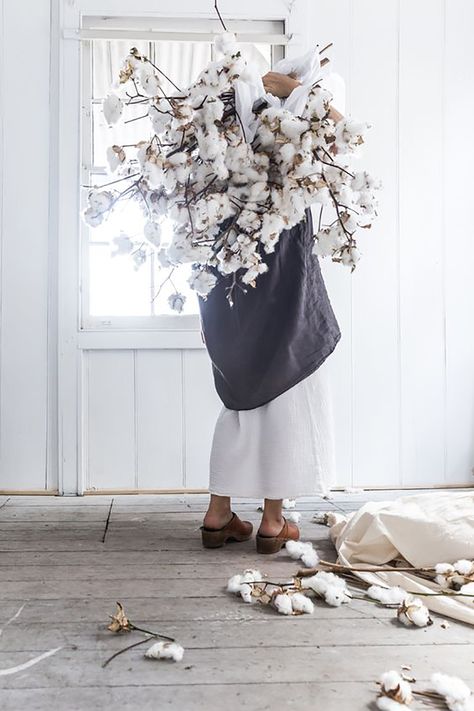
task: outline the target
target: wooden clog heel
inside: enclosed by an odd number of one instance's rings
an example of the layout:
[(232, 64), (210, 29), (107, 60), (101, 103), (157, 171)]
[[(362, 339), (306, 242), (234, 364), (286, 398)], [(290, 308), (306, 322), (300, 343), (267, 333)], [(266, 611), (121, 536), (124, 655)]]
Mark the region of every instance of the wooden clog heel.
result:
[(242, 542), (247, 540), (251, 537), (253, 529), (252, 523), (248, 521), (243, 521), (233, 512), (232, 518), (227, 524), (219, 529), (211, 529), (203, 525), (200, 527), (202, 539), (202, 545), (207, 548), (217, 548), (222, 546), (228, 542)]
[(288, 540), (298, 540), (300, 535), (299, 529), (297, 525), (289, 522), (284, 517), (284, 524), (280, 532), (275, 536), (265, 536), (258, 533), (256, 535), (256, 544), (257, 552), (263, 554), (273, 554), (279, 552)]

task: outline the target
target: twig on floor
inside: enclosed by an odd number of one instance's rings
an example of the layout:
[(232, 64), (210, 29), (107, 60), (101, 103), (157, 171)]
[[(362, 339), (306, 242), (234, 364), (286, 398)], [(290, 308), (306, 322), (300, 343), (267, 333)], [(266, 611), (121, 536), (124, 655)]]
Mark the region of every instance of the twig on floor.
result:
[(111, 516), (111, 514), (114, 502), (114, 498), (112, 498), (109, 509), (108, 514), (106, 521), (102, 539), (102, 544), (103, 542), (104, 544), (107, 533)]
[(121, 654), (133, 648), (148, 642), (157, 636), (154, 635), (134, 643), (122, 649), (115, 653), (104, 662), (101, 666), (104, 668), (115, 658)]

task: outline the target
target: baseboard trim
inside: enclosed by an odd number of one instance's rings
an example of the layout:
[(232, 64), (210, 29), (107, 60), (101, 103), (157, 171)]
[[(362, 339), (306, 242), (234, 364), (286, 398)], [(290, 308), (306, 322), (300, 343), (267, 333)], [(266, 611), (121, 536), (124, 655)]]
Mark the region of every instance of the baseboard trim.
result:
[[(83, 496), (97, 496), (112, 495), (116, 496), (125, 495), (174, 495), (197, 494), (207, 494), (208, 490), (204, 488), (132, 489), (127, 489), (117, 488), (115, 489), (97, 489), (84, 491)], [(393, 485), (379, 486), (363, 486), (351, 487), (337, 486), (330, 489), (331, 492), (344, 492), (348, 488), (353, 488), (362, 491), (405, 491), (431, 489), (447, 490), (461, 488), (474, 489), (474, 483), (462, 483), (403, 486), (398, 487)], [(30, 489), (26, 490), (0, 489), (0, 496), (60, 496), (59, 490), (46, 490)]]

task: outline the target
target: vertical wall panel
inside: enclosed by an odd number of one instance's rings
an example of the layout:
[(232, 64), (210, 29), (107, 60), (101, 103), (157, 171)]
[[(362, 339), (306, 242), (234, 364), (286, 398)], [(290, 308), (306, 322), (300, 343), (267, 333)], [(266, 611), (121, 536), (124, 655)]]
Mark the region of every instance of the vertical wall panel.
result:
[[(420, 0), (416, 3), (401, 0), (400, 25), (400, 247), (401, 358), (402, 374), (401, 389), (402, 411), (402, 483), (409, 485), (422, 485), (445, 481), (445, 345), (444, 322), (445, 314), (443, 260), (444, 246), (443, 137), (444, 0)], [(422, 31), (428, 22), (430, 31)]]
[(352, 405), (354, 485), (382, 485), (387, 482), (397, 483), (399, 478), (399, 402), (398, 323), (397, 300), (398, 278), (397, 185), (398, 174), (397, 157), (397, 122), (398, 0), (376, 3), (371, 0), (356, 0), (352, 5), (352, 82), (350, 88), (351, 117), (373, 124), (368, 131), (362, 166), (381, 179), (384, 187), (380, 197), (379, 217), (371, 230), (362, 231), (358, 241), (362, 257), (351, 277), (353, 292), (352, 327), (353, 401)]
[[(49, 106), (49, 59), (50, 9), (48, 0), (37, 0), (25, 9), (24, 3), (2, 2), (1, 82), (2, 102), (2, 160), (0, 165), (2, 190), (1, 235), (1, 326), (0, 383), (0, 489), (45, 489), (46, 481), (47, 382), (47, 273), (48, 233)], [(24, 55), (24, 79), (18, 63), (19, 51)]]
[(474, 182), (471, 169), (474, 164), (474, 142), (469, 139), (471, 118), (474, 114), (474, 45), (472, 41), (472, 29), (474, 22), (474, 4), (469, 0), (449, 0), (446, 4), (445, 126), (444, 188), (445, 192), (445, 260), (447, 363), (447, 400), (446, 407), (447, 441), (446, 482), (473, 482), (474, 462), (474, 285), (471, 256), (474, 244), (471, 207)]
[(222, 405), (214, 389), (210, 361), (206, 351), (200, 350), (183, 351), (183, 372), (184, 394), (183, 401), (185, 424), (185, 485), (189, 488), (207, 488), (209, 477), (209, 456), (215, 422)]
[(85, 426), (87, 435), (85, 466), (87, 466), (86, 479), (86, 488), (134, 488), (136, 484), (135, 433), (134, 354), (134, 350), (100, 350), (87, 352), (84, 366), (87, 370), (87, 399), (85, 405)]
[(137, 466), (138, 487), (143, 489), (152, 488), (175, 488), (183, 486), (183, 456), (182, 359), (181, 352), (177, 350), (153, 350), (136, 351), (135, 386), (136, 398)]

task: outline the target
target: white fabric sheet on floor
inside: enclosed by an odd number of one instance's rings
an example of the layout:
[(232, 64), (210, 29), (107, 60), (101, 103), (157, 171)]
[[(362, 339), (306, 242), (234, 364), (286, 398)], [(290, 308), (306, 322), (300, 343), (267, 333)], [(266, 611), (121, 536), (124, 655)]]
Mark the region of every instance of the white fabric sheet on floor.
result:
[[(438, 563), (453, 563), (460, 559), (472, 560), (474, 556), (474, 491), (460, 492), (450, 491), (404, 496), (392, 501), (372, 501), (365, 504), (357, 511), (350, 514), (345, 521), (339, 521), (331, 527), (330, 534), (338, 553), (337, 562), (346, 565), (364, 567), (385, 565), (394, 559), (401, 558), (414, 567), (433, 567)], [(358, 576), (371, 584), (386, 586), (398, 586), (420, 596), (426, 606), (437, 613), (474, 624), (474, 598), (465, 597), (429, 596), (433, 592), (442, 590), (437, 583), (410, 572), (357, 572)]]
[(209, 491), (213, 494), (254, 498), (294, 498), (305, 495), (326, 494), (335, 481), (335, 462), (334, 429), (330, 382), (325, 361), (316, 371), (282, 394), (263, 406), (249, 410), (239, 411), (222, 408), (216, 424), (211, 451)]

